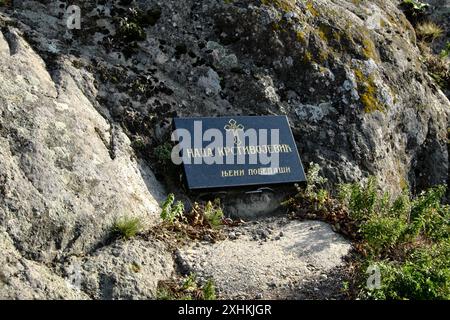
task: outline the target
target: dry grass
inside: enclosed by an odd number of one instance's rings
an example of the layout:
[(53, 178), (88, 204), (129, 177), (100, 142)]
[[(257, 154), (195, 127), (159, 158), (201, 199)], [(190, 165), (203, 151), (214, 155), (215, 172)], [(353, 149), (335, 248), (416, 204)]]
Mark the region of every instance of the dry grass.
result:
[(431, 48), (427, 44), (423, 43), (419, 43), (419, 47), (421, 51), (424, 58), (424, 62), (427, 68), (430, 75), (437, 83), (440, 87), (446, 90), (450, 90), (450, 62), (445, 55), (437, 55), (433, 53)]
[(443, 35), (444, 31), (440, 26), (432, 22), (423, 22), (416, 27), (417, 36), (422, 40), (426, 42), (432, 42)]

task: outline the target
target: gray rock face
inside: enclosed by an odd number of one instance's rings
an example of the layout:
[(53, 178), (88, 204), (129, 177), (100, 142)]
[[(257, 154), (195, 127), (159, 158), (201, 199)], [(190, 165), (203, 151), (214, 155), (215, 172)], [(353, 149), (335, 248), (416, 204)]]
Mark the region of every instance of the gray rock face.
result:
[(61, 65), (61, 69), (51, 77), (42, 60), (19, 35), (17, 30), (11, 28), (0, 36), (0, 52), (2, 60), (0, 67), (1, 116), (0, 157), (1, 163), (0, 174), (2, 178), (1, 221), (15, 242), (22, 250), (35, 259), (48, 262), (67, 254), (80, 254), (94, 249), (101, 244), (114, 219), (126, 215), (143, 217), (151, 225), (157, 221), (159, 209), (158, 201), (162, 199), (162, 190), (147, 167), (135, 159), (127, 137), (120, 128), (109, 122), (98, 113), (83, 90), (95, 91), (89, 74), (80, 72), (69, 65)]
[[(138, 242), (127, 243), (123, 248), (110, 248), (98, 251), (108, 239), (111, 227), (115, 219), (122, 216), (139, 216), (149, 227), (159, 221), (159, 203), (164, 197), (164, 191), (147, 166), (135, 158), (128, 138), (121, 129), (98, 112), (90, 99), (95, 93), (92, 75), (75, 69), (71, 65), (62, 63), (58, 71), (50, 75), (43, 61), (23, 39), (19, 31), (13, 28), (6, 28), (0, 34), (0, 164), (0, 214), (2, 263), (2, 298), (34, 299), (52, 298), (61, 299), (84, 298), (92, 297), (107, 298), (151, 298), (155, 292), (157, 279), (168, 277), (173, 269), (171, 256), (164, 247), (152, 242), (145, 245)], [(92, 288), (81, 291), (72, 288), (63, 273), (45, 266), (57, 262), (65, 261), (69, 256), (77, 256), (94, 254), (85, 264), (90, 271), (88, 283)], [(133, 278), (126, 269), (131, 263), (142, 264), (141, 271)], [(105, 256), (107, 249), (119, 251), (108, 260)], [(116, 280), (118, 284), (102, 283), (104, 279)], [(98, 270), (100, 266), (108, 271)], [(116, 278), (109, 276), (115, 272)], [(104, 293), (110, 289), (112, 294)]]
[[(152, 129), (138, 129), (134, 123), (150, 118), (157, 122), (174, 115), (284, 114), (289, 116), (304, 160), (318, 162), (332, 182), (357, 180), (370, 174), (378, 176), (384, 186), (395, 191), (408, 184), (415, 190), (433, 184), (446, 182), (448, 174), (447, 133), (449, 103), (424, 70), (415, 43), (414, 30), (396, 6), (396, 2), (384, 1), (359, 2), (343, 1), (336, 3), (326, 0), (310, 2), (284, 0), (275, 2), (257, 1), (253, 3), (210, 1), (200, 3), (196, 1), (137, 2), (128, 6), (146, 11), (159, 7), (162, 15), (154, 26), (144, 26), (147, 36), (145, 41), (138, 42), (132, 57), (127, 60), (122, 51), (130, 49), (108, 32), (117, 33), (117, 20), (124, 16), (134, 18), (128, 7), (115, 5), (95, 6), (86, 4), (83, 8), (89, 18), (85, 20), (83, 35), (66, 30), (63, 19), (55, 25), (48, 25), (61, 9), (25, 2), (15, 16), (28, 24), (38, 25), (37, 31), (29, 34), (43, 50), (48, 51), (48, 36), (56, 27), (69, 38), (72, 45), (66, 46), (56, 33), (52, 43), (62, 53), (69, 51), (77, 44), (77, 55), (84, 59), (95, 55), (97, 64), (109, 72), (119, 74), (99, 84), (99, 96), (107, 108), (116, 110), (116, 118), (123, 121), (130, 131), (148, 136), (152, 145)], [(24, 8), (40, 10), (39, 19)], [(95, 38), (101, 45), (94, 48), (90, 45)], [(134, 88), (137, 80), (140, 90), (129, 89), (124, 82)], [(43, 14), (52, 15), (47, 19), (42, 19)]]
[(158, 280), (170, 278), (174, 271), (172, 257), (165, 246), (155, 240), (150, 243), (142, 240), (134, 240), (126, 242), (119, 242), (99, 250), (94, 254), (90, 256), (82, 258), (70, 258), (64, 267), (65, 273), (72, 284), (81, 291), (86, 293), (93, 299), (105, 299), (109, 300), (114, 299), (153, 299), (156, 295)]
[(59, 277), (48, 268), (43, 265), (22, 257), (15, 247), (13, 242), (4, 230), (0, 230), (0, 249), (2, 253), (0, 256), (1, 269), (0, 274), (0, 299), (81, 299), (88, 299), (89, 297), (80, 291), (73, 290), (63, 277)]
[[(417, 48), (414, 30), (397, 7), (397, 1), (346, 1), (316, 0), (238, 1), (208, 0), (132, 1), (125, 6), (118, 1), (78, 1), (82, 14), (81, 30), (68, 29), (65, 1), (16, 1), (11, 8), (0, 8), (0, 247), (5, 254), (1, 256), (0, 298), (154, 298), (157, 281), (173, 274), (173, 261), (164, 244), (149, 240), (109, 244), (109, 230), (116, 217), (138, 215), (148, 228), (158, 223), (159, 203), (165, 196), (165, 190), (156, 179), (154, 148), (164, 142), (170, 120), (173, 116), (199, 116), (287, 114), (304, 162), (318, 162), (331, 183), (354, 181), (375, 174), (384, 188), (396, 191), (408, 185), (415, 191), (434, 184), (447, 182), (449, 169), (447, 137), (449, 101), (426, 73)], [(278, 250), (279, 258), (268, 261), (256, 260), (262, 273), (270, 262), (275, 264), (273, 278), (280, 276), (280, 286), (286, 288), (279, 259), (287, 260), (292, 275), (298, 270), (307, 272), (306, 260), (319, 265), (328, 257), (333, 269), (346, 252), (348, 245), (336, 239), (321, 224), (317, 234), (307, 233), (308, 224), (297, 223), (282, 230), (291, 236), (274, 247), (264, 243), (261, 250)], [(228, 296), (254, 294), (254, 287), (267, 280), (255, 278), (245, 287), (227, 287), (222, 276), (214, 273), (210, 266), (204, 269), (206, 275), (217, 276), (222, 291)], [(232, 265), (241, 263), (233, 258), (229, 248), (201, 246), (200, 252), (211, 252), (215, 269), (222, 263), (232, 272)], [(322, 233), (325, 247), (309, 256), (296, 256), (297, 241), (304, 245), (311, 237), (318, 242)], [(240, 243), (225, 243), (238, 250), (248, 246), (255, 258), (260, 248), (246, 238)], [(252, 274), (249, 257), (242, 266), (246, 274)], [(235, 262), (223, 262), (215, 249)], [(336, 240), (341, 245), (331, 251)]]
[[(161, 142), (156, 128), (173, 116), (249, 114), (288, 114), (304, 161), (319, 163), (331, 183), (358, 180), (369, 175), (377, 175), (383, 187), (396, 191), (408, 185), (415, 191), (433, 184), (445, 183), (448, 178), (447, 134), (449, 102), (425, 71), (416, 42), (414, 30), (398, 8), (398, 1), (375, 1), (365, 2), (320, 0), (312, 2), (291, 0), (246, 2), (214, 0), (200, 2), (190, 1), (132, 1), (128, 6), (120, 6), (118, 1), (100, 5), (82, 1), (83, 22), (81, 30), (67, 30), (65, 7), (54, 3), (46, 5), (32, 1), (17, 1), (11, 16), (22, 22), (21, 27), (49, 63), (54, 63), (55, 55), (82, 65), (81, 74), (93, 69), (96, 82), (96, 97), (105, 113), (110, 111), (113, 121), (122, 124), (130, 137), (143, 136), (149, 150)], [(146, 38), (135, 42), (121, 38), (120, 20), (126, 18), (130, 21), (139, 21)]]

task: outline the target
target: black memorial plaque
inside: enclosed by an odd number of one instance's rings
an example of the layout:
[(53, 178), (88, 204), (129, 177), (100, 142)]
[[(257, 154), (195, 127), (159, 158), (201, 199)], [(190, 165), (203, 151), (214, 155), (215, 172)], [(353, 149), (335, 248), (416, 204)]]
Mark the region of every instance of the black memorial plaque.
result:
[[(180, 118), (174, 118), (175, 133), (174, 138), (178, 142), (179, 154), (183, 159), (184, 170), (188, 188), (192, 190), (218, 188), (253, 186), (262, 186), (302, 182), (306, 181), (303, 166), (286, 116), (238, 116), (234, 117)], [(179, 129), (185, 133), (180, 133)]]

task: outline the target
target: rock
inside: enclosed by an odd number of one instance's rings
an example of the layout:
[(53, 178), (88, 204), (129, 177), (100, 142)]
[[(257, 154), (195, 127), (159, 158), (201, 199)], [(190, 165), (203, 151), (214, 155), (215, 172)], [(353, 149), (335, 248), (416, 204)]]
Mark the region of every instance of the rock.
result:
[(220, 83), (220, 79), (218, 75), (213, 69), (209, 68), (205, 76), (201, 76), (198, 81), (198, 85), (204, 89), (206, 94), (209, 96), (216, 95), (220, 92), (221, 88)]
[(111, 227), (115, 219), (122, 216), (138, 216), (147, 227), (159, 222), (159, 203), (164, 197), (164, 191), (145, 164), (132, 158), (133, 152), (128, 138), (119, 127), (113, 124), (96, 109), (96, 102), (89, 99), (96, 92), (91, 74), (73, 68), (67, 61), (62, 63), (59, 70), (50, 75), (44, 62), (23, 39), (18, 30), (11, 28), (0, 34), (1, 51), (0, 78), (0, 110), (1, 114), (0, 157), (1, 164), (0, 174), (5, 180), (3, 187), (5, 191), (0, 200), (2, 224), (23, 253), (41, 261), (50, 262), (57, 257), (61, 258), (68, 254), (80, 254), (93, 249), (109, 237)]
[(238, 60), (235, 54), (229, 54), (224, 46), (218, 43), (213, 41), (208, 41), (206, 47), (207, 49), (211, 51), (211, 55), (213, 60), (213, 64), (220, 69), (230, 70), (238, 67)]
[[(383, 189), (398, 192), (408, 185), (414, 194), (432, 185), (446, 183), (449, 178), (448, 132), (450, 103), (427, 72), (418, 48), (414, 30), (394, 0), (380, 1), (235, 1), (197, 0), (175, 1), (109, 1), (99, 6), (95, 2), (81, 0), (82, 30), (67, 29), (67, 17), (55, 1), (13, 1), (10, 8), (0, 7), (0, 224), (5, 254), (0, 258), (9, 269), (4, 292), (0, 291), (6, 298), (154, 298), (155, 282), (169, 276), (173, 262), (166, 246), (153, 240), (116, 244), (110, 236), (110, 228), (117, 216), (139, 217), (146, 229), (159, 223), (159, 204), (167, 195), (151, 168), (159, 167), (152, 152), (165, 139), (172, 117), (283, 114), (288, 116), (303, 162), (317, 162), (330, 184), (358, 181), (375, 174)], [(211, 252), (213, 267), (206, 263), (202, 272), (216, 276), (211, 268), (243, 271), (229, 285), (218, 275), (219, 288), (228, 296), (256, 296), (257, 288), (274, 281), (281, 288), (287, 288), (292, 280), (311, 277), (338, 265), (349, 245), (323, 224), (294, 222), (287, 225), (278, 225), (265, 238), (281, 239), (265, 242), (252, 231), (265, 225), (251, 225), (249, 230), (239, 227), (242, 237), (214, 244), (201, 242), (195, 252)], [(228, 215), (249, 219), (281, 212), (282, 189), (236, 196), (231, 195), (223, 202)], [(135, 41), (121, 41), (119, 20), (138, 22)], [(446, 25), (447, 12), (441, 0), (429, 0), (433, 7), (431, 18)], [(66, 275), (82, 273), (81, 292), (66, 286)], [(138, 155), (131, 147), (130, 140), (146, 142)], [(180, 185), (168, 185), (171, 192), (182, 193)], [(243, 264), (230, 254), (235, 248)], [(448, 35), (435, 45), (439, 51)], [(230, 259), (218, 259), (219, 251)], [(155, 255), (155, 261), (140, 255)], [(186, 263), (185, 269), (200, 269)], [(266, 275), (258, 274), (273, 265)], [(168, 175), (154, 171), (163, 179)], [(191, 257), (181, 248), (187, 261)], [(320, 247), (324, 240), (330, 247)], [(292, 249), (304, 255), (301, 259)], [(87, 269), (96, 274), (90, 278)], [(284, 272), (280, 261), (287, 264)], [(271, 295), (264, 288), (264, 297)]]
[(286, 187), (282, 188), (278, 188), (275, 190), (271, 188), (259, 188), (255, 190), (250, 189), (240, 190), (241, 189), (231, 190), (226, 193), (219, 193), (217, 196), (224, 205), (224, 212), (229, 216), (234, 218), (251, 219), (258, 217), (269, 216), (281, 211), (282, 207), (281, 203), (285, 200), (287, 196), (293, 193), (294, 189), (290, 187)]
[[(127, 47), (112, 44), (108, 34), (102, 35), (98, 46), (89, 45), (98, 32), (92, 35), (88, 26), (107, 26), (114, 33), (116, 26), (111, 16), (99, 14), (89, 1), (79, 1), (85, 15), (85, 33), (69, 32), (71, 44), (58, 37), (68, 34), (64, 21), (59, 19), (58, 7), (35, 2), (16, 2), (14, 11), (8, 12), (40, 52), (65, 58), (75, 50), (78, 57), (90, 61), (91, 57), (97, 57), (93, 69), (123, 68), (117, 79), (97, 79), (102, 111), (111, 110), (115, 117), (121, 117), (122, 111), (114, 105), (128, 101), (129, 112), (122, 116), (124, 127), (133, 132), (149, 136), (145, 128), (137, 129), (134, 124), (176, 113), (183, 116), (214, 116), (234, 114), (286, 114), (289, 118), (304, 162), (318, 162), (330, 183), (358, 181), (369, 175), (377, 175), (383, 188), (396, 192), (408, 184), (415, 193), (430, 185), (444, 183), (448, 180), (447, 134), (449, 102), (426, 72), (417, 47), (414, 30), (398, 7), (398, 0), (366, 2), (319, 0), (310, 5), (300, 1), (290, 1), (287, 7), (275, 2), (265, 5), (258, 3), (228, 3), (210, 0), (199, 5), (194, 1), (159, 3), (161, 18), (144, 27), (148, 37), (133, 48), (132, 59), (122, 56)], [(152, 84), (144, 95), (124, 90), (124, 83), (153, 68), (152, 72), (162, 86)], [(431, 0), (437, 20), (444, 21), (446, 16), (440, 0)], [(130, 4), (145, 12), (154, 9), (155, 2)], [(109, 3), (102, 6), (105, 12), (114, 12), (115, 4)], [(186, 98), (190, 108), (176, 108)], [(49, 38), (57, 51), (49, 49)], [(136, 61), (132, 69), (127, 59)], [(186, 48), (181, 55), (177, 48)]]
[(89, 296), (74, 287), (71, 286), (70, 282), (54, 273), (50, 268), (23, 257), (14, 246), (13, 242), (3, 228), (0, 228), (0, 249), (2, 253), (0, 256), (0, 262), (2, 267), (0, 273), (0, 299), (17, 299), (24, 300), (47, 299), (89, 299)]
[(77, 283), (80, 289), (94, 299), (126, 299), (130, 300), (143, 299), (152, 299), (156, 298), (157, 286), (159, 280), (164, 279), (169, 279), (174, 271), (172, 257), (166, 247), (161, 243), (154, 241), (131, 240), (127, 242), (119, 242), (107, 247), (100, 249), (90, 256), (82, 258), (71, 258), (64, 267), (66, 274)]
[[(17, 261), (18, 271), (11, 267), (6, 276), (7, 287), (2, 293), (6, 298), (73, 299), (90, 297), (91, 292), (77, 291), (67, 285), (65, 280), (54, 270), (46, 267), (56, 261), (64, 261), (68, 256), (89, 254), (109, 240), (113, 221), (120, 216), (139, 216), (146, 229), (159, 221), (159, 203), (164, 197), (164, 190), (146, 164), (134, 158), (129, 139), (121, 129), (101, 110), (93, 96), (97, 95), (91, 73), (75, 69), (66, 59), (61, 60), (58, 70), (48, 70), (44, 62), (24, 40), (20, 31), (10, 26), (0, 32), (0, 114), (0, 152), (2, 187), (0, 202), (0, 220), (3, 238), (10, 239), (2, 257), (8, 261)], [(118, 293), (110, 297), (136, 296), (151, 297), (150, 293), (154, 293), (159, 274), (153, 271), (144, 275), (148, 288), (142, 293), (136, 284), (135, 293)], [(170, 258), (157, 263), (167, 262), (167, 270), (171, 270), (172, 262)], [(118, 254), (109, 251), (111, 259)], [(120, 279), (119, 269), (115, 279)]]

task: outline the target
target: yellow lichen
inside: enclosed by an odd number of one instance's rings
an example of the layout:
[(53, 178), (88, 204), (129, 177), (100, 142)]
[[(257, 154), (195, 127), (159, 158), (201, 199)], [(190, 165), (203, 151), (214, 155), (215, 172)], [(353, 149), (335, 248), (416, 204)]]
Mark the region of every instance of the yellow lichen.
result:
[(328, 60), (329, 54), (327, 51), (323, 50), (319, 50), (318, 57), (319, 61), (323, 63), (324, 62)]
[(309, 12), (315, 17), (318, 17), (320, 15), (317, 9), (314, 7), (313, 3), (314, 2), (310, 0), (306, 3), (306, 7)]
[(306, 44), (306, 35), (305, 33), (301, 31), (297, 31), (296, 33), (296, 37), (297, 41), (303, 44)]
[(358, 86), (360, 90), (360, 99), (366, 113), (371, 113), (375, 111), (381, 111), (381, 112), (385, 111), (385, 107), (382, 104), (377, 97), (377, 89), (374, 78), (375, 77), (371, 76), (365, 77), (361, 70), (354, 70), (354, 73), (357, 80)]
[(361, 101), (364, 106), (364, 111), (367, 113), (371, 113), (377, 111), (384, 111), (384, 109), (382, 105), (381, 105), (376, 97), (376, 90), (374, 87), (370, 86), (368, 87), (367, 87), (365, 92), (360, 97)]
[(296, 0), (261, 0), (261, 3), (265, 5), (272, 5), (272, 6), (285, 12), (287, 12), (291, 11), (295, 9)]
[(364, 75), (362, 71), (358, 69), (354, 70), (355, 77), (356, 77), (358, 82), (360, 83), (364, 81)]
[(362, 50), (363, 54), (366, 59), (378, 60), (378, 56), (376, 48), (373, 41), (370, 39), (366, 37), (367, 38), (363, 38), (362, 43), (363, 48)]
[(278, 23), (274, 22), (271, 23), (272, 30), (276, 31), (280, 31), (282, 29), (280, 25)]
[(339, 32), (335, 31), (333, 31), (333, 36), (334, 40), (335, 40), (339, 43), (341, 43), (341, 34)]
[(323, 24), (319, 26), (318, 34), (322, 41), (327, 42), (329, 41), (329, 38), (332, 33), (331, 28), (328, 26)]
[(409, 183), (407, 179), (403, 176), (401, 176), (400, 179), (399, 184), (402, 190), (408, 190), (409, 188)]
[(310, 53), (312, 52), (307, 51), (304, 55), (303, 61), (308, 64), (312, 62), (313, 58), (312, 54)]

